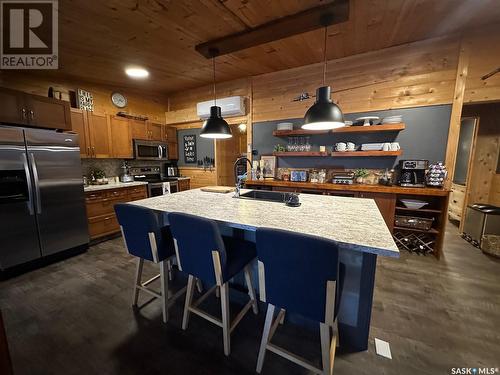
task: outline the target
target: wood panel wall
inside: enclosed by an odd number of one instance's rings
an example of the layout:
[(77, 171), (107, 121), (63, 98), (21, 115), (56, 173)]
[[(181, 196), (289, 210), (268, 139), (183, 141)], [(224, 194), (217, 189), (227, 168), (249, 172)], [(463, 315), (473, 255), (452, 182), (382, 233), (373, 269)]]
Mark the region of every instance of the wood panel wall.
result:
[[(459, 44), (456, 39), (440, 38), (343, 58), (328, 62), (326, 83), (332, 86), (333, 98), (341, 107), (345, 113), (385, 109), (412, 107), (448, 103), (452, 101), (455, 83)], [(315, 89), (322, 84), (322, 64), (315, 64), (293, 69), (253, 77), (253, 121), (262, 121), (301, 117), (315, 99), (310, 99), (302, 102), (292, 101), (302, 92), (315, 93)]]
[(470, 47), (470, 58), (465, 92), (464, 103), (488, 102), (500, 100), (500, 72), (485, 80), (480, 79), (485, 75), (500, 67), (500, 34), (499, 30), (500, 26), (497, 25), (496, 28), (487, 29), (470, 35), (465, 38)]
[[(80, 88), (88, 91), (92, 93), (94, 100), (94, 112), (101, 114), (114, 114), (122, 110), (134, 114), (147, 115), (151, 120), (165, 122), (165, 112), (168, 108), (168, 98), (155, 95), (151, 95), (123, 89), (116, 87), (109, 87), (92, 84), (61, 79), (56, 80), (44, 78), (37, 74), (33, 75), (24, 73), (8, 72), (5, 71), (0, 73), (0, 86), (14, 89), (29, 93), (43, 96), (47, 96), (48, 88), (52, 87), (56, 90), (60, 91), (64, 94), (63, 99), (69, 100), (68, 91)], [(128, 106), (122, 109), (115, 107), (111, 101), (111, 94), (116, 91), (125, 95), (128, 100)]]
[(491, 185), (490, 196), (490, 203), (496, 206), (500, 206), (500, 174), (495, 174)]
[(189, 167), (180, 167), (179, 172), (182, 176), (186, 176), (191, 178), (190, 187), (194, 189), (206, 186), (212, 186), (217, 185), (217, 175), (215, 169), (211, 170), (204, 170), (203, 168)]

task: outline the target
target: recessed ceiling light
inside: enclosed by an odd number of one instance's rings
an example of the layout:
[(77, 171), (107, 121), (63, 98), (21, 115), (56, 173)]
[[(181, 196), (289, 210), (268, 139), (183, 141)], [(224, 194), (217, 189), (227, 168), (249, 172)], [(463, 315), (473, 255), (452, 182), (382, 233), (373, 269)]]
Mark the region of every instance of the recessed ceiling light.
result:
[(133, 78), (141, 79), (142, 78), (146, 78), (149, 76), (149, 72), (146, 69), (137, 67), (133, 67), (125, 69), (126, 74), (130, 77)]

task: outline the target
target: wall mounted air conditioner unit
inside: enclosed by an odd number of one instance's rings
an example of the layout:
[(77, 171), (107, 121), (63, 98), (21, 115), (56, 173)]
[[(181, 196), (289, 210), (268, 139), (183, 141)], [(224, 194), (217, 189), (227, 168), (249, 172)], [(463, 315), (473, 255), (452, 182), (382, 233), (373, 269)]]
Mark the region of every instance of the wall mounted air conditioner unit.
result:
[[(222, 117), (230, 117), (246, 115), (245, 101), (243, 96), (234, 96), (233, 97), (229, 97), (217, 99), (217, 106), (221, 107)], [(202, 119), (207, 119), (210, 115), (210, 107), (214, 105), (214, 100), (210, 100), (203, 102), (197, 103), (197, 115)]]

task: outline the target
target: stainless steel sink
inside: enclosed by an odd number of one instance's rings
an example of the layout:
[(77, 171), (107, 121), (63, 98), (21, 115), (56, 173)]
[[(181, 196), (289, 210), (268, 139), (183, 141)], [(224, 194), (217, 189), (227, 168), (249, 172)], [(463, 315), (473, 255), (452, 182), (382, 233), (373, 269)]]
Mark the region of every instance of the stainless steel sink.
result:
[(239, 199), (250, 199), (268, 201), (278, 202), (285, 203), (286, 197), (289, 193), (271, 191), (259, 190), (251, 190), (247, 192), (240, 194)]

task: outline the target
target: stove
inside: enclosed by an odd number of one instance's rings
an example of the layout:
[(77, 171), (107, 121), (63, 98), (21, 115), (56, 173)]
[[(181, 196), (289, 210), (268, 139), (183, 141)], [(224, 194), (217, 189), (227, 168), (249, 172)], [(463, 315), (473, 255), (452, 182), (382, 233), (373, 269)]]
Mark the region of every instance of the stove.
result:
[(144, 166), (142, 167), (136, 167), (130, 168), (130, 174), (133, 175), (135, 181), (141, 181), (148, 182), (147, 188), (148, 190), (148, 196), (150, 197), (174, 193), (178, 192), (178, 178), (174, 177), (166, 177), (162, 176), (161, 171), (161, 167), (157, 166)]

